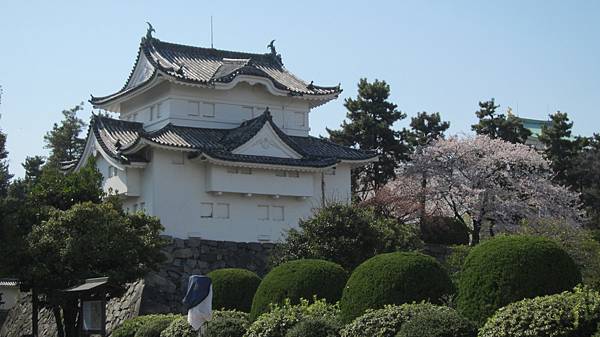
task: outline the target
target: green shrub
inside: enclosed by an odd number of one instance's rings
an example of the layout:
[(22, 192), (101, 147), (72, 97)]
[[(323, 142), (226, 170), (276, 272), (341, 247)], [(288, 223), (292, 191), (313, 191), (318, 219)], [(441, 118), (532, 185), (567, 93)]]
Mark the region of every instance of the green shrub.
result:
[(340, 333), (342, 337), (394, 337), (400, 330), (403, 325), (415, 317), (425, 315), (432, 315), (438, 311), (443, 311), (454, 310), (446, 307), (438, 306), (429, 303), (410, 303), (412, 304), (394, 305), (386, 305), (384, 308), (375, 310), (370, 309), (364, 314), (345, 326)]
[(498, 310), (485, 324), (479, 332), (479, 337), (524, 337), (528, 336), (543, 337), (583, 337), (590, 336), (597, 328), (600, 318), (600, 294), (586, 287), (576, 287), (574, 291), (522, 300), (508, 305)]
[(232, 310), (225, 310), (223, 311), (214, 311), (212, 320), (207, 323), (205, 332), (203, 337), (241, 337), (244, 335), (249, 324), (248, 318), (248, 314), (243, 312)]
[(176, 318), (160, 333), (160, 337), (197, 337), (197, 332), (193, 330), (192, 326), (187, 322), (187, 316), (181, 316)]
[(450, 245), (465, 245), (469, 243), (469, 229), (461, 222), (452, 217), (437, 216), (433, 216), (425, 219), (421, 225), (421, 237), (424, 242), (428, 243)]
[(162, 331), (166, 329), (178, 316), (172, 315), (160, 315), (150, 320), (142, 325), (137, 331), (133, 337), (160, 337)]
[(288, 300), (284, 301), (284, 305), (274, 305), (270, 312), (262, 314), (258, 319), (251, 324), (244, 337), (285, 337), (287, 332), (296, 324), (304, 320), (315, 318), (323, 319), (335, 325), (339, 323), (339, 309), (338, 305), (329, 304), (323, 300), (315, 300), (311, 303), (303, 298), (299, 304), (293, 304)]
[(426, 314), (418, 314), (407, 322), (401, 326), (400, 330), (396, 337), (474, 337), (477, 335), (477, 330), (473, 323), (462, 317), (456, 310), (446, 307), (438, 307), (437, 309)]
[(460, 277), (460, 273), (463, 269), (464, 263), (472, 247), (465, 245), (459, 245), (455, 246), (452, 246), (450, 255), (445, 259), (444, 264), (449, 273), (450, 277), (456, 286)]
[(261, 280), (255, 273), (244, 269), (229, 268), (214, 270), (206, 275), (212, 279), (213, 299), (213, 308), (217, 309), (234, 310), (249, 312), (251, 308), (254, 295), (261, 281)]
[(283, 303), (285, 299), (289, 299), (292, 304), (299, 303), (301, 298), (312, 298), (315, 296), (320, 299), (324, 299), (330, 303), (334, 303), (340, 299), (347, 278), (347, 274), (342, 267), (334, 263), (322, 260), (298, 260), (285, 263), (275, 268), (267, 274), (259, 286), (253, 300), (251, 314), (251, 320), (255, 319), (261, 314), (268, 311), (271, 304), (279, 304)]
[(495, 238), (485, 242), (473, 248), (467, 258), (460, 276), (457, 306), (460, 312), (468, 318), (480, 325), (499, 308), (521, 299), (556, 293), (573, 288), (577, 284), (581, 282), (581, 275), (577, 267), (569, 255), (554, 242), (545, 238), (526, 236), (505, 236)]
[(317, 211), (311, 218), (299, 222), (299, 230), (291, 229), (284, 242), (278, 245), (272, 256), (272, 263), (276, 265), (286, 261), (301, 259), (322, 259), (334, 262), (339, 264), (349, 271), (367, 259), (377, 254), (401, 250), (405, 251), (414, 250), (422, 247), (417, 227), (411, 224), (401, 224), (396, 219), (383, 216), (377, 213), (370, 207), (359, 207), (354, 205), (336, 204), (331, 204)]
[(299, 322), (288, 331), (285, 337), (339, 337), (340, 326), (330, 321), (325, 320), (320, 318), (310, 318)]
[(111, 335), (113, 337), (134, 337), (139, 328), (149, 323), (150, 321), (158, 319), (165, 316), (174, 318), (177, 316), (169, 314), (165, 315), (156, 314), (154, 315), (147, 315), (139, 316), (126, 320), (120, 325), (114, 329)]
[(453, 285), (445, 269), (432, 257), (417, 253), (406, 253), (399, 252), (378, 255), (368, 260), (356, 268), (347, 283), (340, 303), (343, 321), (348, 322), (361, 315), (368, 309), (378, 309), (387, 304), (400, 304), (423, 300), (427, 300), (439, 303), (442, 296), (452, 293)]

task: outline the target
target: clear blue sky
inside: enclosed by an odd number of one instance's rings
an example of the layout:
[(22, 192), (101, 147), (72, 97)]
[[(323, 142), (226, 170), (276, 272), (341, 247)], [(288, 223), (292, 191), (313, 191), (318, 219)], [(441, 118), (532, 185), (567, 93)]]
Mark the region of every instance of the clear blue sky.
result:
[[(267, 43), (273, 38), (287, 68), (305, 80), (324, 85), (341, 84), (344, 91), (341, 98), (314, 110), (311, 116), (312, 135), (325, 134), (325, 127), (336, 128), (345, 117), (343, 98), (356, 95), (356, 82), (362, 77), (384, 79), (391, 85), (392, 100), (411, 117), (420, 111), (440, 112), (444, 119), (451, 121), (453, 133), (469, 132), (479, 100), (495, 97), (503, 110), (510, 106), (522, 117), (540, 118), (557, 109), (568, 112), (574, 121), (576, 132), (585, 135), (600, 131), (597, 100), (600, 88), (600, 1), (391, 1), (387, 2), (365, 1), (74, 1), (2, 1), (0, 5), (0, 83), (3, 87), (0, 127), (8, 136), (11, 171), (21, 177), (23, 173), (20, 165), (27, 155), (46, 154), (42, 137), (61, 116), (61, 111), (89, 98), (89, 94), (102, 95), (112, 93), (122, 86), (133, 64), (140, 39), (145, 33), (147, 19), (156, 27), (156, 37), (166, 41), (203, 46), (210, 46), (210, 15), (214, 16), (215, 48), (265, 53)], [(88, 121), (90, 108), (88, 104), (83, 118)]]

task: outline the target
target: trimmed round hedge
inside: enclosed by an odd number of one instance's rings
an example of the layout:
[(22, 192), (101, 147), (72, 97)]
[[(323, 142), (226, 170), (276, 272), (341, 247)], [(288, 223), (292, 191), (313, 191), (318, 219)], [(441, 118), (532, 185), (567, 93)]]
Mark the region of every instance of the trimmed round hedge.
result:
[(215, 311), (213, 314), (213, 318), (207, 323), (205, 333), (204, 331), (203, 337), (242, 337), (245, 333), (249, 323), (248, 318), (248, 314), (243, 312), (232, 310), (225, 310), (223, 311)]
[(206, 275), (212, 280), (213, 296), (213, 308), (218, 309), (233, 310), (237, 310), (245, 312), (249, 312), (251, 308), (254, 295), (261, 281), (260, 277), (253, 272), (244, 269), (230, 268), (214, 270)]
[(250, 318), (253, 321), (261, 314), (269, 311), (271, 304), (280, 304), (284, 303), (285, 299), (289, 299), (292, 304), (299, 303), (301, 298), (310, 299), (314, 297), (325, 300), (330, 303), (335, 303), (340, 299), (347, 277), (346, 271), (339, 265), (329, 261), (308, 259), (303, 259), (284, 263), (275, 268), (267, 274), (259, 286), (253, 300)]
[(458, 286), (457, 308), (466, 317), (480, 325), (498, 309), (508, 304), (522, 299), (557, 293), (571, 289), (582, 281), (581, 274), (573, 260), (553, 241), (544, 238), (528, 236), (504, 236), (489, 240), (473, 248), (467, 257), (460, 275)]
[(557, 337), (583, 337), (592, 335), (600, 322), (600, 294), (586, 287), (576, 287), (574, 291), (522, 300), (508, 305), (498, 310), (485, 324), (480, 330), (478, 337), (550, 336)]
[(197, 332), (193, 330), (192, 326), (187, 322), (187, 316), (181, 316), (176, 318), (160, 333), (160, 337), (197, 337)]
[(162, 331), (166, 329), (177, 317), (175, 316), (170, 316), (164, 315), (151, 320), (146, 323), (139, 328), (135, 334), (135, 337), (160, 337)]
[(340, 304), (343, 322), (349, 322), (361, 315), (368, 309), (378, 309), (387, 304), (400, 304), (426, 300), (437, 303), (443, 295), (453, 293), (453, 285), (448, 274), (441, 264), (432, 257), (420, 253), (408, 252), (398, 252), (378, 255), (366, 261), (355, 269), (347, 283)]
[(136, 333), (142, 326), (146, 325), (152, 321), (157, 320), (163, 319), (164, 317), (168, 317), (174, 319), (179, 316), (171, 314), (155, 314), (149, 315), (138, 316), (124, 321), (124, 322), (114, 329), (111, 335), (113, 337), (134, 337)]
[(300, 322), (295, 325), (286, 333), (285, 337), (339, 337), (339, 333), (340, 327), (329, 320), (325, 320), (320, 318), (310, 318)]
[(474, 324), (460, 315), (456, 310), (446, 307), (439, 307), (439, 310), (434, 310), (425, 314), (418, 314), (407, 322), (402, 325), (396, 337), (421, 337), (425, 336), (430, 337), (476, 337), (477, 333), (477, 329)]

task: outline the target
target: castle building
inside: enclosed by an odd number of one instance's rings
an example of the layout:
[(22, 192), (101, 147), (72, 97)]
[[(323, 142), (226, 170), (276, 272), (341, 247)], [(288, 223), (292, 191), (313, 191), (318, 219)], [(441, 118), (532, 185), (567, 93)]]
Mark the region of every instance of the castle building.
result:
[(246, 242), (266, 242), (278, 240), (286, 229), (297, 226), (299, 219), (307, 217), (326, 201), (349, 202), (351, 195), (351, 169), (378, 160), (375, 154), (337, 145), (325, 139), (310, 136), (309, 116), (312, 109), (338, 97), (341, 92), (340, 86), (327, 87), (305, 82), (288, 71), (271, 43), (269, 53), (261, 54), (228, 51), (163, 42), (152, 36), (152, 29), (141, 40), (135, 65), (122, 89), (110, 95), (91, 98), (90, 102), (95, 108), (117, 113), (118, 119), (97, 115), (92, 117), (83, 156), (71, 167), (77, 171), (93, 157), (98, 168), (104, 177), (103, 185), (104, 191), (122, 195), (125, 201), (124, 206), (129, 212), (142, 211), (160, 218), (167, 234), (178, 238), (199, 237), (204, 239)]

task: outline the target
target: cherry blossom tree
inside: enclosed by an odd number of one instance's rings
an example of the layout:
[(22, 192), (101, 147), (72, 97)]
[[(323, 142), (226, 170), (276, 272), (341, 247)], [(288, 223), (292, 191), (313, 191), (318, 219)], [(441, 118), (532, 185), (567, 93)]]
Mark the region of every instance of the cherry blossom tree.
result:
[[(485, 136), (440, 138), (415, 155), (409, 165), (405, 167), (397, 179), (375, 194), (374, 199), (381, 201), (395, 215), (407, 218), (412, 206), (425, 196), (428, 214), (452, 216), (464, 224), (471, 232), (471, 246), (479, 243), (481, 230), (485, 224), (492, 235), (498, 230), (513, 231), (525, 220), (530, 226), (541, 224), (540, 220), (550, 218), (561, 219), (573, 226), (579, 226), (582, 222), (582, 214), (579, 209), (579, 195), (551, 181), (552, 175), (548, 161), (534, 149), (522, 144), (514, 144)], [(419, 187), (415, 183), (424, 174), (430, 179), (425, 189)]]

